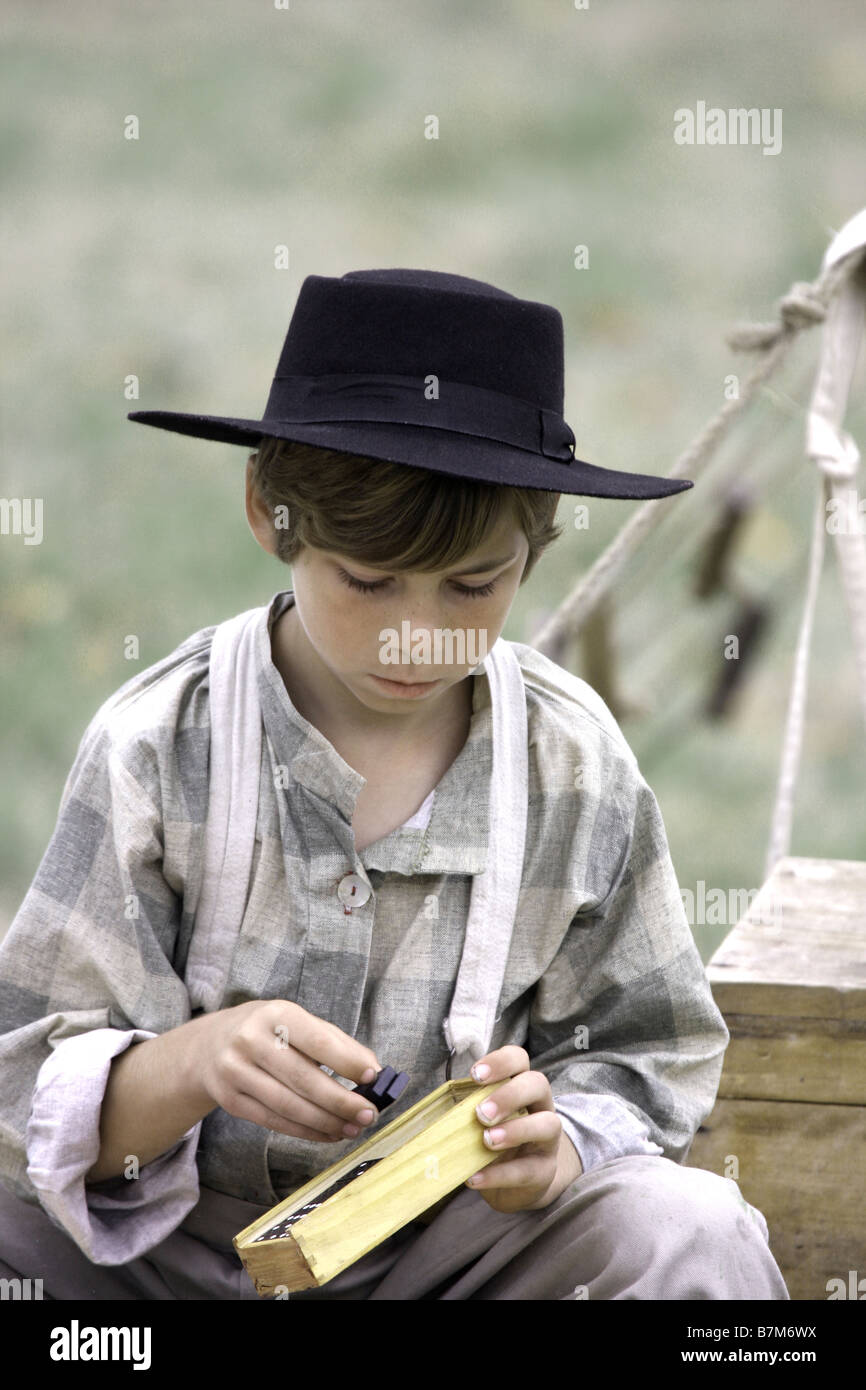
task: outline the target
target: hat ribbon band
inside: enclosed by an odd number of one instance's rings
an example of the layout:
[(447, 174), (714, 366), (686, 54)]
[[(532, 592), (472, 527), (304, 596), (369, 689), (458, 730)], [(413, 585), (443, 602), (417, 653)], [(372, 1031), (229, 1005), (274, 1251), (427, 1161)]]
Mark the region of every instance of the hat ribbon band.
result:
[(424, 378), (392, 375), (329, 374), (311, 376), (281, 375), (275, 376), (262, 422), (309, 423), (328, 423), (336, 421), (363, 421), (416, 425), (453, 431), (508, 444), (569, 465), (573, 459), (574, 433), (561, 414), (516, 397), (462, 382), (444, 381), (432, 374)]

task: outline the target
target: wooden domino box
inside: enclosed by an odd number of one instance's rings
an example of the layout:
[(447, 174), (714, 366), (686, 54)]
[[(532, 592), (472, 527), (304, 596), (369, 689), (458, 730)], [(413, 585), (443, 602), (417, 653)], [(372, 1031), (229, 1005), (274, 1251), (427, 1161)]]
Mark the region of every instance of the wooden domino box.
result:
[[(264, 1297), (323, 1285), (412, 1220), (420, 1217), (498, 1155), (484, 1144), (475, 1106), (503, 1085), (502, 1081), (482, 1086), (468, 1078), (444, 1083), (332, 1166), (323, 1171), (240, 1232), (232, 1242), (259, 1294)], [(513, 1112), (514, 1116), (528, 1113), (524, 1108)]]

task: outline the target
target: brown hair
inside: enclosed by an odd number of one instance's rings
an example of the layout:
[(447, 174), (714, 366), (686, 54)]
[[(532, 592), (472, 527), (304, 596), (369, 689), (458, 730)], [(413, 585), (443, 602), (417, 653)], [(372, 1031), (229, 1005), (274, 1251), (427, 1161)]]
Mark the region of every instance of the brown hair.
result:
[(529, 551), (520, 583), (524, 583), (544, 550), (561, 535), (564, 527), (553, 522), (561, 494), (462, 479), (422, 468), (386, 462), (339, 451), (266, 437), (252, 456), (254, 487), (275, 520), (277, 558), (291, 566), (305, 545), (339, 553), (377, 569), (434, 571), (448, 569), (479, 547), (506, 507), (527, 536)]

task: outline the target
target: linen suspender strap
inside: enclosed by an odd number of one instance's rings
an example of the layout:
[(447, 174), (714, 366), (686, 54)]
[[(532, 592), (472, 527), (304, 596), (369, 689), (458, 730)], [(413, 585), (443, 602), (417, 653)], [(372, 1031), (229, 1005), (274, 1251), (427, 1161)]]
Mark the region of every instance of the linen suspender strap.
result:
[(522, 876), (526, 834), (528, 798), (528, 733), (525, 690), (522, 672), (511, 644), (499, 637), (483, 662), (490, 684), (493, 726), (493, 748), (487, 862), (485, 871), (474, 878), (462, 956), (450, 1011), (443, 1027), (450, 1053), (445, 1079), (450, 1079), (453, 1070), (464, 1071), (489, 1050), (510, 946)]
[(262, 717), (256, 677), (255, 642), (257, 626), (265, 611), (261, 607), (244, 612), (216, 626), (209, 660), (210, 744), (208, 806), (205, 834), (203, 879), (184, 977), (192, 1006), (209, 1012), (220, 1008), (249, 893), (258, 807), (262, 738)]

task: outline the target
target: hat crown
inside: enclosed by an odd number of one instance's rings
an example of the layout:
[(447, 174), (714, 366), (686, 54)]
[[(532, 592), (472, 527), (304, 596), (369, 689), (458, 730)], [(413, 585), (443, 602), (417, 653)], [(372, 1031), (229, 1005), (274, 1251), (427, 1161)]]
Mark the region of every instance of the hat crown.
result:
[(559, 311), (552, 306), (518, 298), (487, 283), (444, 272), (398, 268), (349, 272), (340, 278), (311, 275), (303, 281), (277, 367), (277, 377), (361, 373), (439, 379), (497, 391), (559, 413), (563, 411), (564, 374), (563, 323)]
[(489, 283), (449, 272), (410, 268), (392, 268), (351, 271), (339, 278), (345, 280), (392, 284), (400, 284), (443, 291), (451, 291), (464, 294), (475, 293), (514, 300), (516, 296)]
[(564, 367), (563, 318), (550, 304), (522, 299), (489, 283), (450, 272), (394, 267), (349, 271), (339, 278), (311, 275), (303, 280), (261, 419), (162, 411), (134, 411), (128, 418), (163, 429), (254, 447), (271, 437), (487, 483), (590, 496), (643, 499), (664, 497), (692, 486), (692, 482), (597, 467), (575, 457), (575, 434), (563, 414)]

